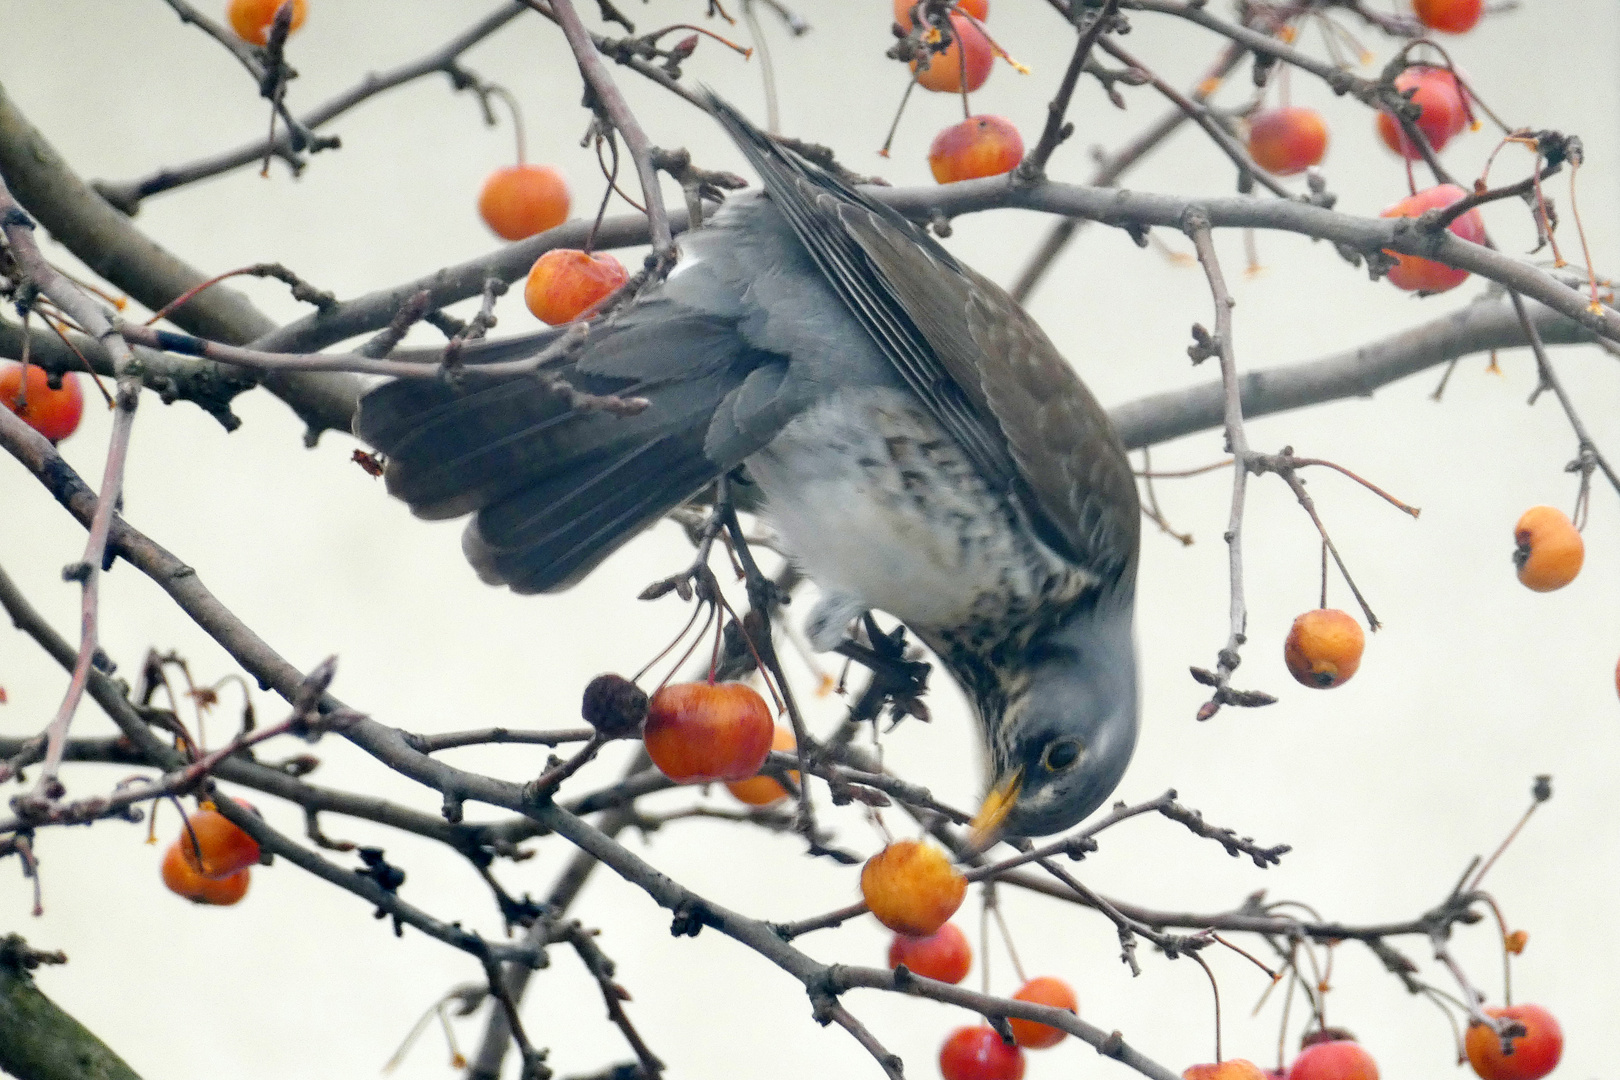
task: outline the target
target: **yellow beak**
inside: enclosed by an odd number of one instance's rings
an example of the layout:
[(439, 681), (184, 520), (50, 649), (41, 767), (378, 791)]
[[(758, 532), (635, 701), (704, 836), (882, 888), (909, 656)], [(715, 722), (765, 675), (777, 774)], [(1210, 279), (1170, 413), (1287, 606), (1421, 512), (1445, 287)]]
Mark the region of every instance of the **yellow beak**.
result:
[(999, 839), (1001, 827), (1015, 803), (1021, 787), (1023, 771), (1019, 769), (992, 789), (986, 796), (978, 812), (971, 823), (969, 842), (975, 852), (981, 852), (987, 849)]

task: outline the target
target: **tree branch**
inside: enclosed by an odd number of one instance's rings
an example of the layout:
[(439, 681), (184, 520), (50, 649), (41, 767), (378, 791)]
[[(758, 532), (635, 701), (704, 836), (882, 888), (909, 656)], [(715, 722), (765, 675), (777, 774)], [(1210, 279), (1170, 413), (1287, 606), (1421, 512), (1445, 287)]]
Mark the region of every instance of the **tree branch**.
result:
[[(453, 61), (527, 10), (526, 5), (516, 1), (508, 7), (494, 11), (443, 46), (418, 59), (381, 74), (369, 73), (356, 85), (296, 119), (304, 129), (315, 130), (372, 97), (438, 71), (458, 79)], [(259, 161), (270, 155), (282, 158), (297, 171), (301, 168), (288, 133), (283, 132), (271, 140), (258, 140), (186, 165), (161, 169), (147, 178), (117, 183), (96, 181), (91, 185), (102, 198), (126, 214), (134, 216), (144, 199)]]
[(20, 936), (12, 934), (0, 939), (0, 1071), (23, 1080), (140, 1080), (139, 1076), (112, 1049), (40, 991), (29, 971), (40, 963), (65, 963), (62, 953), (44, 954), (28, 948)]

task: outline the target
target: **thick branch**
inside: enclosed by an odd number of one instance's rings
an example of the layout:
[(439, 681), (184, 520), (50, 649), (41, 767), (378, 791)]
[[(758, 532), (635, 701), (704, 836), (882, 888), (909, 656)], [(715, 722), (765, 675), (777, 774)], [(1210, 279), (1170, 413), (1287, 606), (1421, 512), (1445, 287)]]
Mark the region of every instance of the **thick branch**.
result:
[[(1241, 372), (1238, 378), (1244, 416), (1252, 418), (1345, 398), (1370, 396), (1376, 389), (1420, 371), (1475, 352), (1526, 346), (1529, 342), (1507, 299), (1501, 295), (1482, 296), (1467, 306), (1387, 338), (1312, 361)], [(1127, 448), (1150, 446), (1221, 425), (1225, 401), (1221, 382), (1215, 382), (1164, 392), (1114, 406), (1109, 412)], [(1530, 306), (1530, 319), (1547, 343), (1576, 344), (1592, 341), (1590, 333), (1569, 319), (1539, 304)]]
[[(0, 940), (0, 1070), (20, 1080), (141, 1080), (122, 1059), (91, 1032), (42, 993), (29, 973), (28, 957), (41, 955), (27, 948), (19, 936), (12, 934)], [(60, 963), (66, 958), (57, 953), (46, 961)]]
[[(17, 198), (53, 236), (100, 276), (154, 311), (209, 278), (152, 241), (80, 179), (41, 134), (29, 124), (0, 86), (0, 173)], [(360, 383), (352, 374), (300, 374), (267, 376), (263, 385), (287, 403), (313, 430), (348, 429)], [(214, 287), (175, 310), (171, 319), (189, 332), (217, 341), (242, 344), (273, 331), (275, 325), (237, 292)]]

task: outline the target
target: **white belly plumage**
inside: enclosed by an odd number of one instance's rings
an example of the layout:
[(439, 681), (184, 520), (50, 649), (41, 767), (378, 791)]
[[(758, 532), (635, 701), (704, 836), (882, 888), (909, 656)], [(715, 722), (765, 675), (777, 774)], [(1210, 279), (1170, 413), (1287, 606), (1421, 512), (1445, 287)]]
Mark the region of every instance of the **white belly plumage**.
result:
[(794, 419), (766, 448), (748, 459), (748, 471), (766, 497), (766, 516), (799, 565), (822, 589), (825, 597), (808, 624), (812, 642), (823, 650), (837, 643), (850, 620), (866, 609), (882, 609), (926, 636), (931, 629), (1001, 622), (1011, 609), (1024, 608), (1054, 594), (1078, 595), (1090, 577), (1036, 540), (1008, 499), (990, 490), (957, 446), (905, 392), (864, 387), (843, 391)]

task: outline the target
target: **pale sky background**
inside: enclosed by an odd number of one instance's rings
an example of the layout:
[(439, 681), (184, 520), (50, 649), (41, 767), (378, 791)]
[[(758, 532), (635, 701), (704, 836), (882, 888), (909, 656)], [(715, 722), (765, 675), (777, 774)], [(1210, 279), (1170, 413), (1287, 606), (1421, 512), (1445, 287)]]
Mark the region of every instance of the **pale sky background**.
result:
[[(1194, 547), (1146, 531), (1139, 618), (1144, 670), (1144, 735), (1118, 796), (1136, 802), (1172, 786), (1212, 820), (1296, 850), (1264, 872), (1158, 819), (1128, 824), (1076, 869), (1098, 890), (1162, 908), (1225, 909), (1260, 888), (1350, 922), (1413, 918), (1441, 900), (1472, 854), (1489, 852), (1523, 810), (1534, 773), (1553, 773), (1556, 792), (1489, 881), (1529, 948), (1513, 969), (1517, 999), (1546, 1004), (1565, 1024), (1564, 1078), (1606, 1076), (1620, 956), (1610, 931), (1620, 887), (1613, 780), (1620, 738), (1614, 671), (1620, 648), (1620, 515), (1612, 489), (1595, 490), (1584, 573), (1565, 591), (1538, 596), (1517, 584), (1509, 560), (1513, 522), (1531, 504), (1571, 505), (1573, 439), (1551, 396), (1525, 407), (1535, 379), (1528, 352), (1512, 351), (1497, 377), (1467, 358), (1435, 405), (1436, 370), (1358, 400), (1251, 423), (1252, 444), (1335, 459), (1424, 509), (1415, 523), (1336, 475), (1312, 475), (1310, 489), (1384, 628), (1349, 685), (1325, 694), (1294, 685), (1280, 662), (1289, 621), (1316, 602), (1318, 546), (1310, 523), (1279, 479), (1254, 481), (1247, 525), (1250, 639), (1237, 683), (1278, 693), (1280, 704), (1199, 724), (1188, 665), (1211, 666), (1226, 634), (1225, 472), (1159, 487), (1163, 507)], [(126, 512), (297, 665), (339, 655), (338, 695), (383, 722), (418, 731), (576, 724), (578, 691), (599, 670), (636, 670), (685, 618), (675, 598), (644, 606), (634, 594), (689, 558), (676, 530), (657, 529), (564, 597), (521, 599), (480, 586), (459, 555), (459, 524), (420, 524), (347, 460), (354, 442), (332, 433), (307, 452), (292, 414), (265, 394), (237, 401), (246, 426), (230, 437), (196, 408), (143, 399), (132, 448)], [(45, 990), (151, 1078), (371, 1077), (431, 1000), (479, 971), (469, 958), (409, 930), (400, 941), (358, 901), (284, 864), (261, 870), (238, 908), (194, 909), (163, 890), (142, 828), (106, 823), (40, 835), (47, 915), (33, 920), (15, 860), (0, 865), (0, 924), (73, 959), (39, 976)], [(482, 177), (511, 157), (510, 129), (484, 129), (475, 102), (434, 77), (367, 104), (333, 125), (345, 148), (316, 157), (301, 180), (247, 170), (149, 201), (137, 222), (167, 248), (208, 271), (276, 259), (347, 298), (492, 249), (473, 206)], [(156, 0), (5, 0), (0, 5), (0, 74), (7, 91), (83, 176), (125, 181), (262, 133), (266, 111), (234, 59)], [(717, 933), (672, 940), (666, 913), (605, 871), (577, 905), (633, 994), (632, 1016), (673, 1077), (878, 1075), (846, 1033), (815, 1026), (799, 985)], [(1511, 123), (1580, 133), (1588, 150), (1579, 193), (1600, 272), (1616, 270), (1617, 20), (1608, 0), (1530, 1), (1450, 44), (1485, 96)], [(1212, 317), (1202, 276), (1103, 228), (1090, 228), (1035, 298), (1031, 309), (1106, 404), (1214, 377), (1185, 360), (1189, 324)], [(768, 19), (788, 132), (833, 145), (853, 168), (921, 184), (929, 138), (960, 115), (953, 100), (920, 94), (887, 162), (876, 157), (905, 76), (887, 60), (889, 0), (796, 0), (816, 31), (792, 42)], [(1219, 237), (1236, 296), (1236, 355), (1245, 368), (1307, 360), (1387, 335), (1468, 301), (1480, 284), (1420, 302), (1347, 267), (1328, 246), (1282, 235), (1259, 237), (1265, 273), (1244, 277), (1240, 236)], [(1130, 978), (1106, 921), (1074, 907), (1009, 891), (1004, 902), (1027, 964), (1076, 985), (1083, 1015), (1176, 1070), (1212, 1054), (1209, 988), (1197, 967), (1144, 953), (1144, 974)], [(798, 840), (685, 821), (631, 847), (699, 892), (763, 919), (801, 918), (852, 900), (858, 870), (801, 858)], [(442, 43), (493, 5), (399, 0), (317, 0), (292, 49), (298, 110)], [(573, 67), (557, 32), (525, 18), (465, 60), (521, 97), (533, 159), (563, 168), (584, 214), (600, 193)], [(1440, 1018), (1353, 945), (1338, 950), (1328, 1017), (1357, 1031), (1389, 1077), (1449, 1075), (1452, 1038)], [(59, 580), (83, 534), (21, 468), (0, 460), (0, 562), (63, 632), (75, 625), (79, 591)], [(630, 1058), (578, 963), (561, 951), (535, 981), (524, 1015), (561, 1076)], [(1034, 76), (998, 67), (975, 108), (1012, 117), (1032, 142), (1073, 38), (1040, 0), (996, 0), (990, 26)], [(105, 647), (132, 679), (147, 648), (181, 650), (208, 681), (234, 668), (148, 581), (121, 565), (103, 587)], [(1293, 101), (1322, 109), (1333, 130), (1326, 171), (1345, 211), (1371, 215), (1404, 193), (1403, 173), (1360, 107), (1295, 77)], [(978, 795), (975, 740), (958, 698), (938, 676), (932, 725), (906, 724), (884, 743), (893, 766), (960, 805)], [(382, 845), (409, 873), (405, 896), (438, 915), (498, 933), (488, 893), (460, 859), (367, 824), (327, 818), (329, 834)], [(54, 711), (67, 679), (22, 635), (0, 628), (0, 731), (32, 735)], [(946, 1032), (972, 1018), (942, 1006), (862, 991), (846, 1002), (923, 1079)], [(1056, 177), (1084, 180), (1090, 145), (1116, 146), (1163, 107), (1149, 89), (1128, 90), (1123, 114), (1086, 82), (1075, 99), (1076, 138), (1052, 162)], [(1278, 1002), (1248, 1017), (1267, 980), (1237, 956), (1210, 952), (1224, 992), (1227, 1054), (1275, 1063)], [(687, 147), (707, 166), (742, 168), (737, 155), (698, 113), (617, 70), (656, 144)], [(1557, 363), (1602, 448), (1620, 458), (1620, 366), (1591, 347), (1558, 350)], [(960, 220), (950, 248), (999, 281), (1011, 281), (1042, 226), (1034, 215), (1004, 212)], [(1231, 170), (1207, 141), (1187, 131), (1128, 179), (1139, 190), (1229, 194)], [(1127, 47), (1184, 86), (1220, 46), (1172, 19), (1137, 14)], [(329, 738), (316, 781), (376, 791), (433, 813), (440, 800)], [(687, 69), (758, 116), (764, 111), (757, 67), (706, 41)], [(803, 941), (820, 958), (881, 964), (888, 934), (868, 919)], [(1030, 1079), (1125, 1074), (1072, 1039), (1028, 1058)], [(1501, 994), (1494, 931), (1484, 925), (1460, 931), (1455, 949), (1481, 987)], [(551, 841), (534, 860), (498, 871), (512, 890), (543, 894), (569, 852)], [(517, 781), (535, 775), (545, 751), (513, 747), (452, 758)], [(63, 452), (85, 476), (98, 477), (110, 425), (96, 409)], [(701, 0), (625, 1), (641, 27), (702, 19)], [(1222, 447), (1212, 431), (1158, 450), (1161, 469), (1209, 463)], [(1474, 176), (1494, 143), (1485, 132), (1460, 137), (1444, 156), (1459, 175)], [(1529, 223), (1518, 205), (1485, 211), (1506, 251), (1529, 247)], [(397, 1075), (447, 1077), (442, 1044), (430, 1033)], [(107, 789), (128, 771), (84, 766), (67, 774), (75, 796)], [(274, 318), (302, 314), (279, 285), (241, 285)], [(867, 852), (880, 842), (856, 814), (837, 813), (841, 843)], [(533, 326), (515, 291), (499, 307), (503, 334)], [(258, 799), (271, 822), (301, 836), (297, 809)], [(612, 775), (618, 753), (572, 783), (580, 792)], [(1527, 156), (1507, 150), (1494, 175), (1521, 177)], [(76, 731), (101, 734), (112, 725), (87, 705)], [(1401, 943), (1439, 986), (1424, 942)], [(1016, 988), (997, 948), (992, 987)], [(1389, 42), (1356, 27), (1382, 64)], [(976, 896), (957, 918), (976, 938)], [(261, 718), (280, 715), (280, 702), (257, 693)], [(209, 733), (223, 739), (236, 693)], [(1549, 185), (1567, 211), (1567, 179)], [(1353, 603), (1335, 580), (1329, 602)]]

